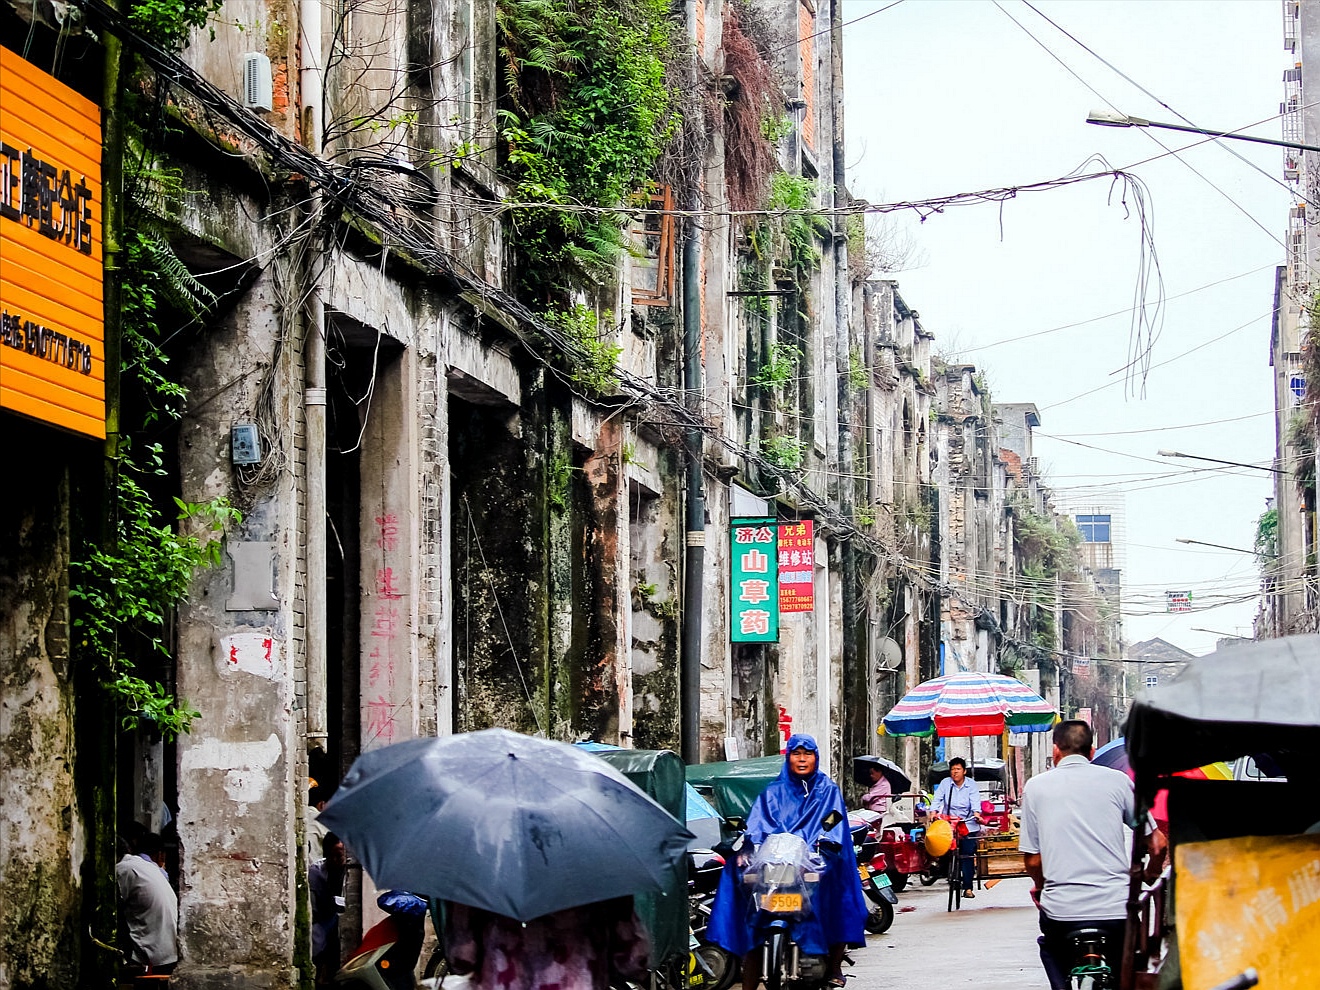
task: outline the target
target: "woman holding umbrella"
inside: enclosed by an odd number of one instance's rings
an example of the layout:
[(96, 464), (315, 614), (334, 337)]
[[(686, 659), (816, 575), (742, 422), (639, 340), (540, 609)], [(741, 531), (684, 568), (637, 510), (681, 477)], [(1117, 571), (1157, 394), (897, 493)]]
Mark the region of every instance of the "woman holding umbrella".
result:
[(482, 990), (605, 990), (616, 976), (641, 981), (647, 968), (648, 941), (633, 912), (633, 895), (672, 891), (681, 898), (690, 833), (674, 816), (603, 760), (574, 746), (495, 728), (438, 738), (414, 739), (361, 754), (319, 819), (344, 837), (378, 887), (405, 890), (446, 904), (446, 955), (456, 971), (473, 973), (472, 984)]
[(805, 954), (828, 955), (832, 985), (843, 987), (842, 962), (847, 944), (865, 943), (864, 925), (867, 913), (847, 828), (847, 810), (839, 787), (818, 768), (818, 745), (811, 735), (795, 734), (787, 741), (785, 761), (779, 776), (761, 793), (748, 816), (743, 848), (726, 862), (707, 932), (708, 939), (743, 959), (743, 990), (754, 990), (761, 977), (759, 953), (755, 951), (752, 917), (740, 877), (740, 862), (749, 857), (752, 849), (774, 833), (794, 833), (825, 855), (825, 863), (811, 915), (794, 923), (793, 937)]

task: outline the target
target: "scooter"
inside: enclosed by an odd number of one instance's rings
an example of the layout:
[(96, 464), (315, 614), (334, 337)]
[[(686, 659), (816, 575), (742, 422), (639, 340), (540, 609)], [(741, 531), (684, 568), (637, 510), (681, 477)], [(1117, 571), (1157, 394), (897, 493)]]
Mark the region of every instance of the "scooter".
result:
[(890, 928), (893, 922), (898, 899), (887, 871), (887, 862), (884, 853), (879, 851), (880, 844), (872, 823), (863, 819), (850, 817), (849, 823), (861, 886), (868, 901), (868, 913), (865, 925), (866, 931), (871, 934), (882, 934)]
[(688, 897), (691, 943), (690, 947), (689, 986), (699, 986), (704, 990), (728, 990), (739, 976), (741, 971), (739, 959), (720, 946), (707, 940), (707, 930), (724, 862), (723, 856), (712, 851), (689, 851)]
[(754, 853), (742, 879), (751, 889), (756, 947), (752, 951), (760, 953), (762, 977), (767, 990), (782, 990), (785, 986), (798, 990), (817, 990), (827, 983), (830, 975), (828, 957), (803, 952), (792, 936), (794, 921), (809, 917), (812, 912), (812, 901), (825, 863), (802, 838), (789, 832), (769, 835)]
[(387, 912), (387, 916), (364, 934), (362, 942), (334, 976), (335, 984), (349, 990), (413, 990), (415, 971), (422, 949), (428, 905), (425, 899), (400, 891), (387, 891), (377, 898), (377, 905)]

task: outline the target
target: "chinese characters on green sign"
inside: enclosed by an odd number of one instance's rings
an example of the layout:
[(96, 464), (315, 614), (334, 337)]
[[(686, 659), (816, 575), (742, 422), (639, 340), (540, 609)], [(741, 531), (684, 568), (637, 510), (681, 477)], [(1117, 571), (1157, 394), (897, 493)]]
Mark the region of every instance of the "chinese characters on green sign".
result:
[(731, 642), (777, 642), (779, 637), (779, 608), (777, 524), (773, 518), (735, 518), (730, 521), (731, 539)]

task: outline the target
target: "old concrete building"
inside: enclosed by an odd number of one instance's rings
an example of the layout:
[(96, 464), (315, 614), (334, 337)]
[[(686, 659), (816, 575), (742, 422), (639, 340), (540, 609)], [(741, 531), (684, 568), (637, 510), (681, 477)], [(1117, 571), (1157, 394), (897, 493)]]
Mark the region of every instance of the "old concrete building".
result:
[[(1275, 555), (1262, 561), (1262, 605), (1255, 624), (1258, 638), (1316, 631), (1320, 620), (1316, 557), (1317, 539), (1315, 485), (1317, 456), (1315, 332), (1317, 272), (1320, 268), (1320, 240), (1313, 228), (1318, 176), (1315, 153), (1287, 147), (1282, 152), (1282, 176), (1294, 192), (1288, 211), (1286, 235), (1287, 260), (1276, 272), (1269, 359), (1273, 371), (1275, 404), (1275, 496), (1261, 518), (1262, 550)], [(1320, 7), (1309, 0), (1283, 0), (1283, 48), (1292, 55), (1293, 65), (1284, 71), (1280, 117), (1283, 141), (1314, 145), (1320, 140), (1320, 116), (1315, 105), (1320, 92)]]
[[(1035, 466), (1003, 455), (999, 420), (973, 367), (936, 365), (931, 334), (891, 281), (872, 275), (861, 212), (844, 183), (839, 0), (710, 0), (562, 6), (555, 16), (584, 18), (572, 52), (542, 3), (378, 4), (235, 0), (164, 25), (94, 4), (81, 16), (15, 1), (3, 5), (6, 57), (49, 68), (103, 113), (108, 187), (126, 194), (106, 202), (107, 256), (103, 428), (78, 441), (18, 408), (0, 414), (35, 466), (27, 486), (5, 491), (12, 528), (0, 544), (4, 788), (0, 904), (11, 933), (0, 940), (0, 987), (100, 985), (111, 971), (95, 941), (114, 941), (114, 839), (136, 825), (167, 833), (183, 956), (173, 981), (182, 987), (290, 987), (310, 978), (306, 877), (309, 780), (331, 789), (361, 752), (401, 740), (500, 726), (559, 739), (678, 750), (690, 763), (778, 752), (788, 731), (815, 733), (836, 777), (854, 754), (883, 750), (917, 774), (928, 751), (875, 736), (880, 718), (905, 690), (945, 669), (1005, 669), (1008, 646), (1032, 643), (1054, 657), (1068, 605), (1057, 586), (1020, 578), (1050, 547), (1023, 543), (1025, 512), (1049, 517)], [(148, 623), (88, 589), (93, 550), (107, 550), (111, 579), (156, 542), (179, 553), (179, 588), (150, 601)], [(557, 116), (577, 84), (637, 70), (610, 118), (630, 122), (632, 144), (608, 144), (590, 114)], [(370, 878), (355, 873), (343, 926), (347, 946), (375, 914)], [(105, 667), (68, 631), (102, 628), (136, 644)], [(145, 543), (125, 539), (126, 504), (151, 522)], [(136, 694), (104, 688), (135, 670)], [(123, 478), (138, 478), (140, 497), (124, 502)]]

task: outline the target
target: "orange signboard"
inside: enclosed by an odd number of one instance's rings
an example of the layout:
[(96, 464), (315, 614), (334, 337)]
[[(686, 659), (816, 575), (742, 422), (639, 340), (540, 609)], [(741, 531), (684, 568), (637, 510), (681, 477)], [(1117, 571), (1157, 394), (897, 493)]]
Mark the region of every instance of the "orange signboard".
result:
[(1175, 848), (1176, 924), (1184, 987), (1209, 987), (1225, 981), (1250, 967), (1259, 971), (1260, 986), (1280, 990), (1312, 990), (1316, 985), (1313, 956), (1320, 939), (1320, 835), (1306, 834), (1289, 836), (1255, 836), (1182, 844)]
[(100, 108), (9, 50), (0, 48), (0, 408), (97, 438), (105, 437), (105, 385), (102, 245), (101, 124)]

